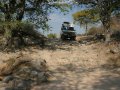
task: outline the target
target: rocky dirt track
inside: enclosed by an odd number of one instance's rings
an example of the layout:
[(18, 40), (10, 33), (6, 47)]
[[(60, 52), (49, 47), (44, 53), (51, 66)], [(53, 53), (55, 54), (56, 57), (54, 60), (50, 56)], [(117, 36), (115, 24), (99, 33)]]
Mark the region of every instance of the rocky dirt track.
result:
[[(30, 90), (120, 90), (120, 70), (119, 68), (115, 69), (112, 67), (107, 67), (106, 62), (107, 64), (107, 60), (113, 55), (109, 52), (109, 49), (104, 45), (100, 43), (90, 44), (78, 44), (78, 43), (73, 41), (72, 43), (66, 42), (63, 43), (56, 46), (56, 48), (54, 50), (44, 49), (33, 48), (24, 50), (22, 52), (23, 54), (28, 55), (35, 59), (37, 59), (41, 58), (46, 60), (48, 65), (49, 65), (49, 69), (51, 72), (51, 77), (49, 82), (48, 83), (44, 83), (38, 86), (37, 85), (31, 88), (33, 89)], [(1, 57), (1, 60), (4, 60), (12, 56), (15, 56), (20, 53), (18, 52), (14, 53), (10, 53), (8, 54), (2, 53), (0, 53)]]

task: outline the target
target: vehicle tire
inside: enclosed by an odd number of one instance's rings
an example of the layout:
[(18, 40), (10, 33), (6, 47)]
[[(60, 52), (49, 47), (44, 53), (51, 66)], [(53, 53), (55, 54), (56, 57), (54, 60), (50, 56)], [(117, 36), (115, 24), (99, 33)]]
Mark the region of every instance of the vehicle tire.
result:
[(61, 36), (61, 40), (65, 40), (65, 38), (62, 34)]
[(72, 37), (71, 40), (75, 41), (76, 39), (76, 37)]

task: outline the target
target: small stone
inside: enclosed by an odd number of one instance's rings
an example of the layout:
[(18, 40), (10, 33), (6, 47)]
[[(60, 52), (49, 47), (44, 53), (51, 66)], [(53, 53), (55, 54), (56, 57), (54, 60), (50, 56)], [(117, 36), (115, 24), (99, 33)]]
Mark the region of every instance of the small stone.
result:
[(17, 86), (17, 87), (22, 88), (24, 87), (24, 83), (22, 82), (20, 82)]
[(38, 82), (48, 82), (49, 74), (46, 72), (42, 72), (38, 74)]
[(14, 79), (13, 76), (6, 76), (3, 80), (4, 83), (8, 83), (10, 81)]
[(119, 53), (119, 49), (117, 48), (112, 48), (114, 49), (110, 49), (109, 52), (113, 54)]
[(115, 71), (120, 72), (120, 68), (119, 68)]
[(9, 90), (5, 87), (0, 87), (0, 90)]
[[(19, 88), (18, 89), (19, 90), (27, 90), (25, 89), (30, 90), (26, 88), (30, 88), (30, 86), (32, 82), (31, 80), (23, 80), (17, 84), (16, 88)], [(14, 89), (16, 90), (18, 90), (16, 89)]]
[(31, 71), (31, 76), (35, 77), (36, 76), (38, 75), (38, 72), (36, 71)]

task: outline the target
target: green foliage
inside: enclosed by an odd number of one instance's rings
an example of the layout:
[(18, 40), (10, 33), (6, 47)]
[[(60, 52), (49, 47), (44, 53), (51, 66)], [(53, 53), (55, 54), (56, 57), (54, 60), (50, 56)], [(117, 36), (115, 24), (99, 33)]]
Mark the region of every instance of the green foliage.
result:
[(84, 4), (85, 5), (90, 6), (90, 8), (94, 9), (98, 8), (98, 13), (100, 17), (100, 19), (104, 27), (106, 32), (111, 32), (109, 31), (110, 29), (110, 21), (111, 13), (115, 11), (115, 10), (119, 10), (120, 6), (120, 0), (74, 0), (80, 4)]
[(100, 17), (99, 18), (98, 10), (96, 9), (84, 9), (86, 10), (79, 11), (75, 13), (72, 15), (75, 22), (82, 24), (89, 23), (93, 23), (99, 21)]
[(57, 38), (57, 35), (52, 33), (51, 33), (47, 35), (47, 37), (52, 39)]
[(4, 18), (5, 21), (17, 21), (15, 20), (22, 21), (24, 19), (28, 21), (37, 24), (35, 25), (44, 30), (49, 30), (50, 28), (48, 24), (48, 20), (49, 20), (48, 16), (50, 12), (51, 12), (53, 8), (61, 10), (63, 12), (64, 12), (68, 9), (70, 5), (66, 4), (59, 4), (58, 2), (62, 0), (18, 0), (20, 1), (16, 0), (0, 0), (0, 14), (3, 13), (5, 17)]
[(94, 8), (91, 9), (87, 9), (80, 11), (77, 12), (72, 15), (74, 20), (74, 23), (76, 23), (82, 26), (85, 26), (86, 30), (86, 34), (87, 33), (88, 25), (89, 24), (98, 22), (100, 19), (99, 14), (97, 9), (92, 9)]
[[(24, 32), (24, 34), (28, 35), (31, 34), (31, 37), (32, 37), (32, 34), (35, 34), (36, 33), (36, 34), (39, 32), (37, 30), (34, 24), (30, 23), (30, 22), (27, 22), (28, 21), (20, 22), (20, 21), (14, 21), (14, 22), (4, 22), (0, 24), (1, 32), (3, 32), (3, 35), (6, 32), (6, 34), (8, 35), (8, 34), (13, 34), (13, 32), (16, 32), (15, 34), (17, 34), (17, 32)], [(7, 32), (6, 31), (7, 31)], [(38, 36), (39, 36), (39, 35)], [(14, 36), (13, 37), (14, 37)]]
[[(38, 44), (42, 46), (44, 43), (45, 38), (42, 34), (38, 32), (34, 24), (24, 21), (24, 22), (15, 21), (13, 22), (5, 22), (1, 24), (0, 25), (1, 30), (0, 31), (1, 37), (3, 34), (3, 38), (2, 38), (3, 40), (2, 43), (3, 41), (2, 45), (6, 47), (4, 48), (8, 48), (10, 49), (14, 47), (16, 48), (20, 48), (21, 46), (25, 46), (25, 45), (30, 42), (27, 42), (26, 39), (32, 40), (30, 41), (33, 42), (31, 41), (35, 42), (34, 41)], [(4, 37), (6, 39), (3, 39)]]
[[(17, 29), (18, 30), (18, 27), (22, 22), (19, 22), (19, 21), (14, 21), (14, 22), (0, 22), (0, 27), (1, 29), (0, 30), (1, 30), (1, 32), (3, 32), (3, 35), (4, 35), (4, 32), (6, 32), (7, 31), (7, 34), (13, 31), (12, 31)], [(1, 34), (2, 34), (2, 33)]]
[[(44, 40), (42, 38), (44, 37), (35, 29), (37, 28), (35, 27), (40, 28), (43, 30), (49, 30), (50, 28), (48, 24), (49, 17), (48, 19), (49, 13), (51, 13), (53, 8), (58, 9), (59, 9), (63, 12), (65, 12), (69, 6), (68, 4), (60, 4), (57, 2), (61, 0), (0, 0), (0, 31), (1, 35), (3, 35), (6, 40), (6, 45), (10, 44), (11, 47), (14, 42), (14, 36), (15, 38), (17, 37), (22, 42), (24, 42), (23, 38), (27, 36), (27, 37), (32, 38), (35, 40), (36, 39), (42, 40), (42, 44)], [(24, 19), (27, 22), (23, 22)], [(28, 23), (29, 22), (31, 23)]]

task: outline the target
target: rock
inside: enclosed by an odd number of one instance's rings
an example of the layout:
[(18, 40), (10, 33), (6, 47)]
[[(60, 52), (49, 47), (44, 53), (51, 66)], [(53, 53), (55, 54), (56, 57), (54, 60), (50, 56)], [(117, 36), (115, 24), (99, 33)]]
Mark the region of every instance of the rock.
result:
[(120, 68), (118, 68), (114, 70), (118, 71), (116, 72), (120, 72)]
[(41, 87), (39, 86), (32, 86), (34, 87), (30, 90), (41, 90)]
[(30, 90), (32, 81), (30, 80), (23, 80), (19, 79), (15, 79), (9, 82), (7, 87), (10, 88), (7, 90)]
[(10, 81), (14, 79), (14, 77), (10, 75), (11, 76), (6, 76), (3, 80), (4, 83), (8, 83)]
[[(23, 58), (23, 54), (22, 56), (14, 58), (12, 58), (8, 60), (5, 62), (4, 63), (5, 65), (6, 66), (2, 67), (0, 74), (1, 76), (5, 76), (4, 77), (2, 80), (2, 82), (6, 83), (8, 85), (4, 86), (9, 88), (6, 89), (6, 88), (3, 88), (3, 90), (5, 89), (5, 90), (30, 90), (31, 86), (31, 85), (35, 85), (43, 82), (47, 82), (49, 77), (49, 74), (46, 72), (48, 72), (48, 68), (45, 60), (44, 59), (32, 60), (30, 60), (32, 59), (28, 57), (27, 59), (27, 57)], [(0, 90), (2, 90), (1, 88)]]
[(24, 67), (24, 66), (20, 68), (16, 74), (19, 76), (22, 76), (20, 75), (24, 76), (28, 75), (29, 76), (31, 72), (31, 69), (28, 67)]
[(22, 88), (26, 87), (25, 86), (23, 81), (21, 82), (17, 85), (17, 87)]
[(87, 44), (87, 41), (81, 41), (80, 44)]
[(51, 75), (47, 72), (42, 72), (38, 74), (38, 80), (39, 84), (41, 82), (48, 82), (48, 80), (50, 76)]
[(46, 61), (43, 59), (39, 59), (37, 60), (33, 60), (32, 62), (32, 66), (39, 71), (42, 71), (40, 72), (45, 71), (48, 69)]
[(7, 83), (0, 82), (0, 90), (6, 90), (6, 89), (8, 85)]
[(37, 77), (38, 76), (38, 72), (36, 71), (31, 71), (31, 76), (33, 77)]
[(118, 50), (114, 49), (110, 49), (109, 52), (113, 54), (115, 54), (119, 52)]
[(7, 90), (9, 89), (5, 87), (1, 87), (0, 90)]
[(19, 82), (17, 86), (17, 88), (21, 89), (19, 90), (25, 90), (23, 89), (27, 90), (25, 89), (29, 90), (27, 89), (30, 88), (32, 81), (30, 80), (24, 80), (20, 82)]

